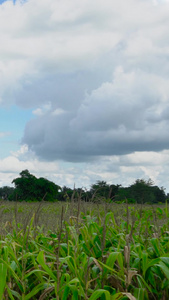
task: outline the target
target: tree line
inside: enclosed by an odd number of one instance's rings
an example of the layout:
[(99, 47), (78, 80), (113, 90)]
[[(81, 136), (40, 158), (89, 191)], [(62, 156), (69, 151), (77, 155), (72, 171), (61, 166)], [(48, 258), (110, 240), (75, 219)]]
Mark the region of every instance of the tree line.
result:
[(23, 170), (18, 178), (15, 178), (12, 182), (14, 185), (14, 187), (5, 186), (0, 188), (0, 198), (4, 200), (15, 201), (72, 201), (70, 200), (77, 201), (80, 199), (86, 201), (98, 202), (105, 201), (109, 202), (113, 201), (119, 203), (127, 200), (129, 204), (130, 203), (164, 203), (169, 195), (166, 195), (163, 187), (160, 188), (153, 183), (151, 179), (147, 180), (142, 179), (138, 179), (132, 184), (128, 187), (124, 187), (119, 184), (109, 184), (104, 181), (98, 181), (94, 184), (91, 185), (90, 189), (78, 188), (71, 189), (71, 188), (65, 186), (61, 187), (58, 185), (42, 177), (37, 178), (33, 175), (27, 170)]

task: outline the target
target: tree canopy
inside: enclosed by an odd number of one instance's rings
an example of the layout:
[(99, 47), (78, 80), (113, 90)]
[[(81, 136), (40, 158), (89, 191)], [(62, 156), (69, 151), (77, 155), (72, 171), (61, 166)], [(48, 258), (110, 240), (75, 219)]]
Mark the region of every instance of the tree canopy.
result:
[(109, 184), (105, 181), (98, 181), (91, 185), (90, 189), (72, 188), (64, 186), (62, 188), (58, 185), (42, 177), (37, 178), (33, 175), (26, 169), (21, 172), (19, 177), (15, 178), (12, 182), (15, 187), (11, 187), (5, 186), (0, 188), (0, 198), (5, 200), (32, 201), (39, 201), (43, 200), (48, 201), (69, 201), (73, 200), (78, 201), (78, 199), (89, 201), (99, 202), (104, 200), (109, 202), (113, 201), (118, 202), (126, 201), (126, 199), (131, 203), (157, 203), (159, 202), (164, 203), (166, 200), (168, 195), (166, 195), (163, 187), (159, 188), (158, 186), (153, 183), (151, 179), (146, 180), (142, 179), (137, 179), (134, 183), (127, 187), (123, 187), (122, 185), (118, 184)]
[(143, 179), (137, 179), (133, 184), (126, 188), (121, 187), (117, 196), (117, 199), (120, 200), (128, 199), (129, 202), (140, 203), (156, 203), (160, 202), (164, 203), (166, 199), (166, 196), (163, 188), (160, 188), (153, 183), (151, 179), (147, 180), (147, 181)]
[(11, 182), (14, 183), (15, 187), (15, 191), (12, 195), (11, 197), (14, 201), (15, 199), (20, 200), (35, 200), (39, 201), (43, 199), (46, 201), (51, 201), (56, 199), (58, 193), (61, 188), (61, 187), (50, 181), (44, 178), (36, 178), (34, 175), (30, 174), (28, 170), (24, 170), (20, 173), (20, 177), (16, 178)]

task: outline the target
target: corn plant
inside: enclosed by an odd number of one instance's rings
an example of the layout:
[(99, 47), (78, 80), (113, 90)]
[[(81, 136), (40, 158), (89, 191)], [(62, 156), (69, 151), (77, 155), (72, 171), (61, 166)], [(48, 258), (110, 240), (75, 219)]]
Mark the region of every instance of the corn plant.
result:
[[(154, 300), (169, 299), (169, 239), (168, 220), (163, 218), (168, 217), (168, 206), (144, 209), (139, 207), (126, 205), (122, 213), (118, 214), (117, 207), (109, 206), (103, 212), (103, 206), (97, 206), (97, 214), (91, 203), (85, 214), (80, 210), (80, 201), (75, 210), (71, 206), (71, 214), (69, 215), (69, 204), (59, 210), (60, 217), (57, 217), (56, 228), (51, 227), (44, 231), (44, 226), (40, 226), (41, 214), (46, 213), (46, 208), (36, 208), (29, 222), (28, 218), (26, 223), (17, 222), (18, 216), (9, 223), (4, 225), (4, 232), (1, 236), (0, 247), (0, 299), (23, 300), (35, 299), (44, 300), (51, 299), (56, 300), (61, 299), (65, 300), (76, 299), (93, 300), (97, 299), (106, 300), (128, 300)], [(24, 211), (17, 207), (14, 211), (15, 215), (18, 209)]]

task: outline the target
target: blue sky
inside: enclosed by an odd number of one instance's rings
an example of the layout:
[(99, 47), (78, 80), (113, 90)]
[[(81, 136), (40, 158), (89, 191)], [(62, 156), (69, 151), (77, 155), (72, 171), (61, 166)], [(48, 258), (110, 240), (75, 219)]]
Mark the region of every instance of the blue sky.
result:
[(23, 129), (28, 121), (29, 121), (32, 116), (33, 118), (32, 111), (30, 110), (24, 110), (16, 106), (13, 105), (7, 108), (0, 108), (0, 118), (1, 130), (4, 134), (4, 135), (1, 139), (1, 144), (0, 153), (1, 159), (6, 157), (6, 156), (10, 155), (11, 149), (13, 150), (11, 151), (17, 151), (18, 147), (21, 142), (21, 138), (23, 133)]
[(12, 1), (15, 5), (16, 0), (0, 0), (0, 4), (3, 4), (1, 3), (8, 1)]
[(0, 37), (1, 41), (0, 54), (0, 186), (11, 185), (11, 181), (25, 168), (36, 176), (43, 176), (60, 185), (87, 187), (98, 180), (104, 180), (109, 183), (120, 184), (126, 186), (131, 184), (138, 178), (151, 179), (159, 186), (163, 186), (169, 191), (168, 171), (169, 163), (169, 43), (168, 35), (169, 21), (169, 1), (143, 0), (97, 0), (89, 1), (68, 0), (62, 1), (56, 0), (0, 1)]

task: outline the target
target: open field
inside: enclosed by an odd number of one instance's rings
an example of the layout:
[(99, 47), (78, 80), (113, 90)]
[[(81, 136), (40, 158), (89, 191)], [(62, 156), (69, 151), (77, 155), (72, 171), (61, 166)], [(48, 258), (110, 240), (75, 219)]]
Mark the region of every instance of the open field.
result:
[(22, 300), (35, 299), (43, 300), (52, 299), (79, 299), (84, 300), (105, 299), (116, 300), (114, 299), (149, 300), (153, 299), (162, 300), (169, 299), (169, 213), (167, 205), (159, 205), (149, 206), (107, 203), (97, 204), (78, 201), (69, 203), (62, 202), (50, 203), (30, 203), (0, 202), (0, 234), (1, 238), (0, 247), (0, 299), (18, 299)]

